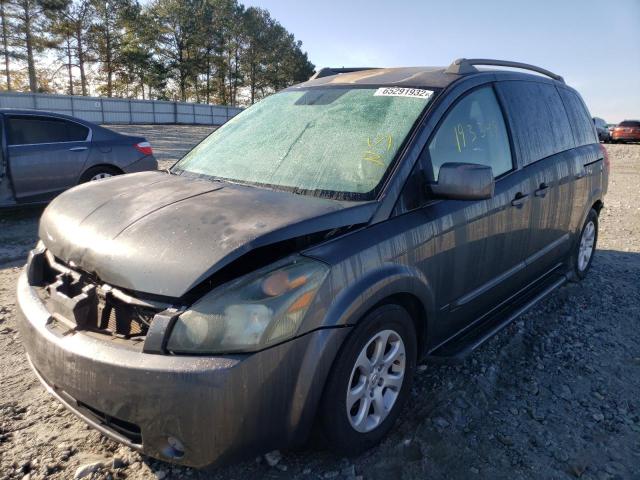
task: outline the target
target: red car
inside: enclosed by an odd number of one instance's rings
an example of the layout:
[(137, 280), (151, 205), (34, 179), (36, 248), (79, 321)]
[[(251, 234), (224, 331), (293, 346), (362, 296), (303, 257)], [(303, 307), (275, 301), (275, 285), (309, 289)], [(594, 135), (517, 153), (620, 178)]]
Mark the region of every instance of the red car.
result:
[(612, 142), (640, 142), (640, 121), (634, 120), (625, 120), (615, 127), (614, 128), (612, 134)]

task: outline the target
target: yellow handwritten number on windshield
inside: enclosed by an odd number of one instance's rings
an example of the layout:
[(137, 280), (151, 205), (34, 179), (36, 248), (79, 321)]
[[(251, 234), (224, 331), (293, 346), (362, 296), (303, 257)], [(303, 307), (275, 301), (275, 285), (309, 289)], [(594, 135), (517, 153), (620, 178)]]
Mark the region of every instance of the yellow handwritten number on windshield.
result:
[(381, 166), (385, 166), (383, 159), (384, 155), (392, 149), (393, 145), (393, 140), (392, 135), (388, 134), (384, 135), (379, 134), (374, 137), (367, 137), (367, 149), (364, 154), (363, 159)]

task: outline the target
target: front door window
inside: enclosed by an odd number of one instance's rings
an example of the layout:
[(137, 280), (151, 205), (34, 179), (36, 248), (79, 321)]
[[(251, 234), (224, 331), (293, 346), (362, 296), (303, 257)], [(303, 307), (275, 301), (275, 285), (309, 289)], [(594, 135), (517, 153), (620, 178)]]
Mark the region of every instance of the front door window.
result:
[(440, 167), (443, 163), (460, 162), (479, 164), (491, 166), (495, 177), (499, 176), (513, 169), (511, 152), (505, 123), (494, 93), (492, 87), (483, 87), (468, 94), (453, 107), (440, 125), (436, 133), (431, 140), (428, 148), (431, 164), (432, 181), (437, 180)]

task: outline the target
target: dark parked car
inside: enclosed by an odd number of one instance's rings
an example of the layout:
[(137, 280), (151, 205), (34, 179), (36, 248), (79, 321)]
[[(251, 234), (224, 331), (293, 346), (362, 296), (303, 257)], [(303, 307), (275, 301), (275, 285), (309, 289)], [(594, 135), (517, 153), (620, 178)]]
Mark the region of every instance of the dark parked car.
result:
[(157, 169), (157, 162), (153, 155), (152, 148), (145, 138), (123, 135), (86, 121), (64, 115), (32, 110), (20, 110), (0, 109), (0, 126), (2, 130), (2, 148), (0, 162), (0, 207), (12, 206), (47, 202), (61, 192), (80, 183), (104, 178), (119, 174)]
[(625, 120), (619, 124), (613, 129), (612, 136), (612, 141), (616, 143), (636, 142), (640, 142), (640, 121), (636, 120)]
[(594, 117), (593, 120), (597, 133), (599, 141), (606, 143), (610, 142), (611, 138), (608, 125), (602, 118)]
[[(373, 446), (391, 429), (409, 395), (416, 363), (425, 358), (455, 359), (466, 355), (568, 279), (584, 278), (593, 260), (609, 165), (588, 111), (579, 94), (555, 74), (533, 66), (493, 60), (458, 60), (447, 68), (323, 69), (308, 81), (264, 99), (225, 124), (185, 156), (168, 172), (139, 173), (79, 186), (55, 198), (41, 217), (39, 245), (31, 252), (17, 289), (18, 321), (28, 358), (41, 381), (65, 406), (107, 436), (160, 459), (202, 468), (254, 453), (302, 444), (315, 425), (330, 446), (344, 456)], [(526, 68), (548, 76), (475, 68), (478, 64)]]

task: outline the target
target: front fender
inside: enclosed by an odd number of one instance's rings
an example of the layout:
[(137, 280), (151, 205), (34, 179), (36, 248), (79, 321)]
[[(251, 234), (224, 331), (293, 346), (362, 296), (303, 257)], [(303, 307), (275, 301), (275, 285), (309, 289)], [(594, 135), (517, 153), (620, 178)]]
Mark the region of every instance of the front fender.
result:
[(356, 325), (368, 311), (388, 298), (400, 294), (408, 294), (414, 297), (420, 304), (425, 314), (425, 318), (421, 319), (425, 324), (424, 332), (429, 330), (427, 320), (433, 317), (429, 314), (434, 310), (434, 298), (431, 286), (421, 271), (413, 267), (397, 263), (383, 263), (364, 272), (354, 272), (351, 261), (332, 266), (332, 271), (325, 284), (318, 296), (315, 312), (319, 312), (307, 321), (303, 332), (321, 328), (343, 327)]
[(290, 417), (292, 436), (290, 441), (292, 445), (300, 445), (308, 437), (327, 379), (339, 350), (354, 326), (363, 318), (368, 311), (388, 298), (400, 294), (410, 294), (418, 300), (425, 313), (425, 318), (421, 319), (425, 323), (424, 334), (429, 330), (427, 319), (432, 318), (431, 312), (434, 304), (432, 290), (427, 280), (419, 270), (403, 264), (385, 263), (365, 272), (354, 273), (349, 261), (333, 266), (330, 274), (317, 296), (311, 309), (312, 315), (306, 319), (301, 331), (307, 333), (314, 331), (313, 339), (301, 364), (300, 373), (296, 383), (295, 397), (305, 401), (293, 402)]

